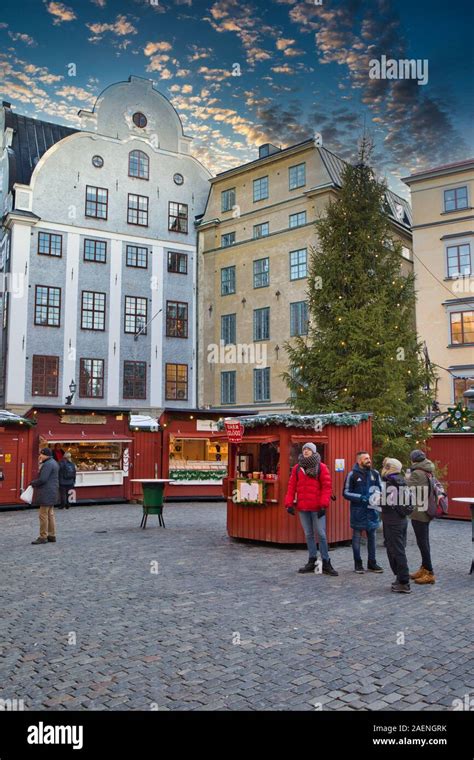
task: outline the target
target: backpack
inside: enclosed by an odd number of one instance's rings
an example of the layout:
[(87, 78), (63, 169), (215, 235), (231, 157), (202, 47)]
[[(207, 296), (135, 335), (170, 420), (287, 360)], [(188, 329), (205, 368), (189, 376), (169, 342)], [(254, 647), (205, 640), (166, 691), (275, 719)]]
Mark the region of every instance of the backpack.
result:
[(63, 460), (62, 469), (62, 479), (67, 480), (73, 481), (76, 476), (76, 467), (72, 462)]
[(448, 498), (441, 483), (434, 475), (427, 473), (429, 489), (427, 513), (430, 519), (442, 517), (448, 513)]

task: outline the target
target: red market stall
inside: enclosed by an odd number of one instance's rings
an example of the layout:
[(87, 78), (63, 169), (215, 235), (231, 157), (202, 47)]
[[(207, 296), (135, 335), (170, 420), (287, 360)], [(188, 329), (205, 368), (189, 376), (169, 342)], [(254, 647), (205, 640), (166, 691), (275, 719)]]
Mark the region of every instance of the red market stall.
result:
[(472, 497), (474, 493), (474, 433), (462, 432), (435, 432), (427, 443), (427, 450), (429, 458), (440, 465), (446, 472), (447, 489), (449, 504), (448, 518), (471, 520), (471, 512), (469, 504), (453, 501), (454, 498), (463, 497)]
[(0, 410), (0, 508), (25, 504), (19, 499), (20, 494), (29, 482), (27, 478), (31, 468), (32, 452), (31, 440), (33, 431), (34, 421), (5, 410)]
[[(304, 535), (298, 518), (287, 513), (283, 505), (291, 468), (296, 463), (304, 443), (310, 441), (316, 445), (323, 462), (329, 467), (336, 501), (331, 501), (327, 515), (328, 542), (335, 543), (350, 540), (352, 536), (349, 520), (349, 506), (342, 496), (344, 480), (354, 463), (357, 451), (372, 451), (372, 433), (371, 416), (367, 413), (334, 413), (317, 415), (274, 414), (237, 417), (228, 421), (229, 433), (225, 433), (226, 421), (219, 423), (220, 435), (229, 441), (229, 474), (224, 480), (224, 492), (227, 502), (227, 530), (230, 537), (286, 544), (305, 544)], [(241, 437), (238, 428), (238, 422), (241, 426)]]
[(77, 470), (75, 490), (77, 503), (118, 502), (128, 501), (130, 497), (131, 456), (133, 439), (129, 427), (129, 412), (119, 409), (84, 409), (76, 410), (72, 408), (52, 409), (48, 407), (35, 407), (25, 416), (36, 421), (36, 426), (32, 430), (32, 464), (29, 474), (29, 479), (35, 476), (37, 465), (37, 454), (42, 447), (47, 446), (60, 452), (70, 451)]

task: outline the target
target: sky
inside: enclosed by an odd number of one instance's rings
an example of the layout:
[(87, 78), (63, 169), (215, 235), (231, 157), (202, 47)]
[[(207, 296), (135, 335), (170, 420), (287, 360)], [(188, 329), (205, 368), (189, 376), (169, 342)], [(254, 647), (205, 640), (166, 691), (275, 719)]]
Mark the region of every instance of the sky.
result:
[[(407, 189), (400, 179), (416, 170), (474, 157), (474, 47), (472, 43), (474, 4), (469, 0), (304, 0), (69, 0), (63, 3), (49, 0), (3, 0), (0, 15), (0, 92), (17, 113), (79, 127), (78, 109), (92, 109), (100, 92), (115, 81), (127, 80), (131, 74), (152, 79), (157, 89), (169, 98), (181, 116), (186, 134), (194, 138), (191, 151), (214, 174), (257, 158), (257, 146), (268, 141), (284, 148), (320, 133), (323, 145), (348, 160), (353, 160), (364, 129), (374, 142), (372, 161), (379, 177), (385, 177), (394, 191), (407, 195)], [(418, 84), (417, 78), (370, 78), (371, 61), (381, 61), (383, 56), (392, 60), (416, 59), (428, 74), (427, 84)]]

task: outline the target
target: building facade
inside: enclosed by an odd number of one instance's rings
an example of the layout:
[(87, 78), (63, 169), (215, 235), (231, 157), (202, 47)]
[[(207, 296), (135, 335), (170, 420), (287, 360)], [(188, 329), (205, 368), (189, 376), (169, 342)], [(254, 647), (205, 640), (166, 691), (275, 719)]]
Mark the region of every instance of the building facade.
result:
[[(306, 333), (308, 318), (306, 295), (310, 248), (317, 245), (316, 222), (324, 213), (328, 203), (337, 198), (344, 161), (311, 139), (282, 150), (268, 144), (261, 146), (257, 160), (218, 175), (211, 180), (211, 191), (205, 214), (199, 225), (199, 403), (213, 407), (230, 406), (252, 408), (258, 411), (287, 411), (289, 391), (281, 375), (287, 368), (288, 360), (284, 344), (294, 336)], [(411, 211), (405, 200), (388, 190), (386, 197), (387, 207), (393, 226), (393, 234), (402, 241), (404, 255), (400, 265), (406, 273), (412, 270)]]
[(474, 385), (474, 159), (437, 167), (403, 179), (412, 191), (414, 262), (417, 286), (417, 324), (420, 337), (426, 342), (430, 359), (435, 365), (438, 376), (436, 399), (442, 411), (462, 399), (463, 393)]
[(147, 409), (196, 407), (196, 288), (197, 266), (195, 218), (204, 212), (209, 190), (209, 172), (190, 154), (191, 138), (184, 134), (180, 118), (170, 102), (145, 79), (134, 77), (108, 87), (99, 97), (92, 112), (80, 111), (81, 130), (72, 130), (13, 115), (7, 103), (3, 105), (1, 119), (3, 141), (0, 177), (3, 211), (1, 258), (4, 289), (2, 300), (2, 405), (12, 409), (26, 409), (35, 404), (61, 406), (73, 399), (74, 407), (118, 407)]

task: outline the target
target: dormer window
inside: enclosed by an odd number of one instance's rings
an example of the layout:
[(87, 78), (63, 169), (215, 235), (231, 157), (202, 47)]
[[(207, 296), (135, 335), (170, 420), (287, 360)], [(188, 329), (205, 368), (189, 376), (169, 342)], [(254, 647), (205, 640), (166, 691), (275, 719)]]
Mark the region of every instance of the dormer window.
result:
[(135, 150), (129, 153), (129, 176), (149, 180), (149, 157), (143, 151)]
[(132, 118), (135, 125), (140, 128), (144, 128), (147, 124), (147, 120), (146, 116), (142, 113), (141, 112), (137, 112), (135, 113), (134, 113)]

